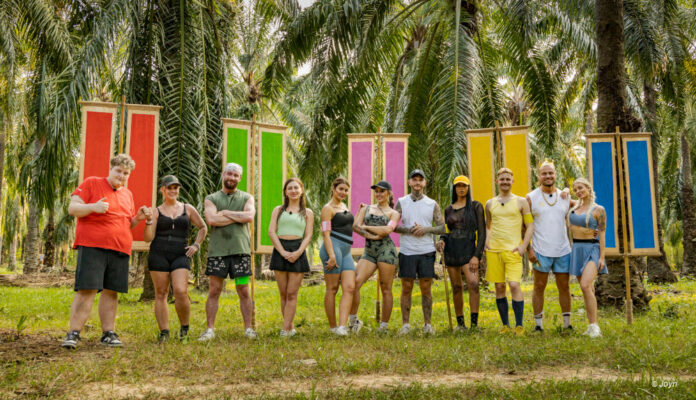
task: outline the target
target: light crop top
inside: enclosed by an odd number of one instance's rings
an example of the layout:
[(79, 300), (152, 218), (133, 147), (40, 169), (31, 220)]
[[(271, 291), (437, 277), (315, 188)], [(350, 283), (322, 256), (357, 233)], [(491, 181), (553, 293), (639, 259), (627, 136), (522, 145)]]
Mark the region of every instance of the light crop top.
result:
[(298, 213), (283, 211), (278, 220), (277, 225), (277, 236), (289, 236), (304, 237), (306, 226), (306, 217)]

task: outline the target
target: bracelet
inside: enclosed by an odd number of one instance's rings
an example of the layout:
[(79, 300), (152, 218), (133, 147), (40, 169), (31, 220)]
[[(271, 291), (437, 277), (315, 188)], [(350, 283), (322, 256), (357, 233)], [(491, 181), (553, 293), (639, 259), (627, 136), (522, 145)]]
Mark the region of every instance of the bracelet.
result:
[(153, 223), (153, 221), (152, 220), (148, 221), (146, 220), (145, 224), (148, 225), (152, 225)]
[(194, 246), (198, 249), (200, 249), (200, 245), (197, 243), (193, 243), (192, 246)]

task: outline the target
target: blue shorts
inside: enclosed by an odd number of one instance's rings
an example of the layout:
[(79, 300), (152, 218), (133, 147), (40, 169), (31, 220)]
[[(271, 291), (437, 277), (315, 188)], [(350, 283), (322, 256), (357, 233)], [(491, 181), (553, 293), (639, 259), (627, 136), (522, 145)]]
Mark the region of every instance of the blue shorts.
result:
[[(572, 246), (571, 257), (571, 265), (572, 265), (570, 273), (575, 276), (581, 277), (584, 271), (585, 266), (590, 262), (594, 262), (599, 269), (598, 263), (600, 256), (600, 245), (596, 242), (585, 242), (575, 241)], [(600, 270), (598, 269), (598, 274), (608, 274), (608, 269), (606, 265)]]
[(553, 272), (555, 274), (568, 274), (570, 270), (570, 265), (571, 253), (558, 257), (548, 257), (544, 256), (537, 252), (536, 254), (537, 262), (533, 266), (534, 269), (540, 272), (545, 273)]
[(329, 257), (324, 245), (323, 243), (320, 249), (320, 258), (324, 267), (324, 274), (339, 274), (344, 271), (354, 271), (356, 270), (353, 258), (351, 254), (351, 244), (332, 236), (330, 237), (336, 260), (336, 267), (332, 269), (327, 269), (326, 267)]

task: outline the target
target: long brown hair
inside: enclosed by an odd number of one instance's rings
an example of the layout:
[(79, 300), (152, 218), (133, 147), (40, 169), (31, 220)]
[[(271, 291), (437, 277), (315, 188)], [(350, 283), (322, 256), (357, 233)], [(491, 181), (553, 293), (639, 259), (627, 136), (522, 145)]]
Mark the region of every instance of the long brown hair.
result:
[(289, 198), (286, 193), (286, 190), (289, 184), (293, 182), (297, 182), (300, 187), (302, 191), (299, 201), (299, 208), (300, 206), (299, 214), (306, 218), (306, 210), (305, 189), (303, 184), (301, 180), (297, 177), (293, 177), (286, 180), (283, 186), (283, 192), (282, 190), (283, 198), (283, 203), (277, 217), (276, 224), (281, 214), (286, 210), (289, 205)]

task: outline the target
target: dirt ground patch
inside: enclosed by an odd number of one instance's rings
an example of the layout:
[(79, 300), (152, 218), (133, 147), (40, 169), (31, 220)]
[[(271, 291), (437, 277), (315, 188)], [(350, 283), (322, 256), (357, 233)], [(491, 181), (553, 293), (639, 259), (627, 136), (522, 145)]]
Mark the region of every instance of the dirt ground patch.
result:
[(13, 363), (22, 363), (32, 361), (43, 360), (50, 357), (61, 350), (56, 339), (46, 334), (18, 335), (16, 331), (12, 330), (2, 330), (0, 333), (0, 363), (4, 364)]
[(0, 286), (33, 287), (40, 287), (44, 288), (49, 287), (69, 287), (74, 285), (74, 272), (65, 272), (63, 273), (57, 273), (35, 274), (28, 275), (18, 274), (0, 274)]

